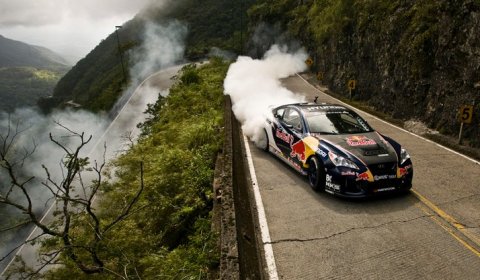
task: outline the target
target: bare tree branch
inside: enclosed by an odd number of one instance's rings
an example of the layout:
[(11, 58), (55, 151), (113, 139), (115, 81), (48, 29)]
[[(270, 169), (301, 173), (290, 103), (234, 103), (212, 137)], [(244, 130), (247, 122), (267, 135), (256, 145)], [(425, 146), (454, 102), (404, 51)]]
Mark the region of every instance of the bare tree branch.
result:
[[(95, 211), (93, 203), (103, 184), (103, 171), (106, 165), (106, 143), (104, 143), (103, 162), (94, 161), (93, 166), (88, 169), (84, 169), (88, 164), (88, 158), (83, 158), (79, 155), (92, 138), (92, 134), (88, 137), (83, 133), (78, 133), (57, 122), (55, 123), (68, 132), (70, 137), (76, 138), (77, 142), (73, 148), (69, 147), (49, 132), (49, 140), (65, 153), (60, 165), (61, 181), (57, 181), (46, 166), (42, 165), (46, 178), (39, 183), (43, 187), (47, 188), (57, 204), (58, 210), (54, 215), (55, 219), (52, 224), (46, 224), (34, 214), (32, 198), (28, 190), (28, 186), (34, 184), (34, 176), (24, 179), (17, 175), (16, 168), (21, 168), (37, 149), (37, 144), (33, 140), (33, 149), (24, 149), (18, 161), (12, 160), (7, 155), (14, 153), (13, 148), (20, 132), (18, 122), (14, 129), (9, 121), (6, 136), (0, 136), (1, 145), (0, 152), (1, 167), (7, 174), (11, 182), (5, 196), (0, 195), (0, 203), (14, 207), (28, 216), (27, 220), (0, 230), (0, 232), (12, 230), (31, 223), (41, 229), (42, 233), (31, 240), (27, 240), (15, 248), (0, 260), (4, 260), (25, 244), (35, 242), (46, 235), (57, 241), (45, 248), (51, 251), (41, 254), (41, 266), (22, 275), (26, 277), (32, 277), (49, 265), (61, 263), (61, 257), (57, 262), (57, 258), (61, 255), (73, 261), (78, 268), (87, 274), (101, 273), (105, 271), (123, 279), (128, 279), (127, 266), (123, 275), (105, 267), (105, 263), (99, 255), (99, 249), (107, 232), (137, 211), (134, 206), (138, 201), (144, 189), (144, 171), (143, 162), (140, 163), (140, 187), (133, 197), (127, 201), (121, 212), (106, 224)], [(77, 222), (83, 220), (82, 215), (86, 218), (84, 222), (93, 229), (89, 232), (84, 232), (86, 238), (77, 239), (74, 235)], [(88, 186), (84, 184), (82, 174), (85, 170), (94, 172), (95, 178)], [(10, 193), (21, 193), (25, 202), (21, 203), (11, 198)]]

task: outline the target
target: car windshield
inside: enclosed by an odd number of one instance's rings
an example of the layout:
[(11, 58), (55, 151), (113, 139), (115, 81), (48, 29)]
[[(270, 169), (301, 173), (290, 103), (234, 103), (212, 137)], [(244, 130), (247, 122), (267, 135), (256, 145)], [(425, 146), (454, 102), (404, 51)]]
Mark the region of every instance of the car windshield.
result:
[(308, 112), (306, 115), (306, 120), (309, 127), (311, 133), (328, 134), (352, 134), (359, 133), (372, 132), (373, 130), (368, 124), (365, 120), (355, 113), (350, 111), (330, 111), (328, 112)]

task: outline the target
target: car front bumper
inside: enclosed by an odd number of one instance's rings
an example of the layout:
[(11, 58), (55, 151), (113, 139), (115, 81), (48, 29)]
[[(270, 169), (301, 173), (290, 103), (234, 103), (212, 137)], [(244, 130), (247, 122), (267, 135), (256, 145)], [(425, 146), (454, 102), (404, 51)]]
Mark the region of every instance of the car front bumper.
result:
[(346, 172), (331, 173), (327, 173), (325, 191), (338, 196), (345, 197), (351, 197), (356, 198), (367, 197), (390, 193), (401, 192), (405, 192), (411, 189), (413, 176), (413, 169), (411, 169), (408, 174), (398, 179), (394, 174), (387, 174), (387, 179), (376, 180), (372, 182), (364, 180), (359, 181), (355, 175), (346, 176), (341, 174)]

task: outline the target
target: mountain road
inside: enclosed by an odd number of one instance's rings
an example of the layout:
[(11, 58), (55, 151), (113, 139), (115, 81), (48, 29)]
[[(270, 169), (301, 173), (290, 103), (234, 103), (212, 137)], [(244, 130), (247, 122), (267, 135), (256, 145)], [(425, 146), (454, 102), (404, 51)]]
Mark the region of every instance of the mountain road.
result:
[[(274, 266), (268, 268), (270, 279), (478, 279), (480, 272), (480, 163), (379, 119), (362, 111), (356, 110), (375, 129), (401, 143), (411, 155), (414, 168), (413, 188), (409, 194), (358, 200), (349, 200), (336, 197), (324, 192), (316, 193), (309, 187), (307, 179), (273, 156), (248, 143), (253, 163), (250, 172), (254, 172), (264, 209), (269, 239), (263, 242), (266, 253), (272, 247), (273, 254), (266, 256)], [(342, 103), (307, 83), (300, 75), (282, 80), (283, 85), (294, 92), (303, 94), (309, 102), (319, 95), (319, 102)]]

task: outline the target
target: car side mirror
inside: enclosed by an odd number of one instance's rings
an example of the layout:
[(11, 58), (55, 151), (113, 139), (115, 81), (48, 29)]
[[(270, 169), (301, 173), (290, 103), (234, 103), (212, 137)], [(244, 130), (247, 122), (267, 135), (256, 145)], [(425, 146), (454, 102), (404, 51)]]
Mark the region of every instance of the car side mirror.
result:
[(287, 128), (292, 129), (293, 127), (293, 125), (285, 123), (284, 124)]

